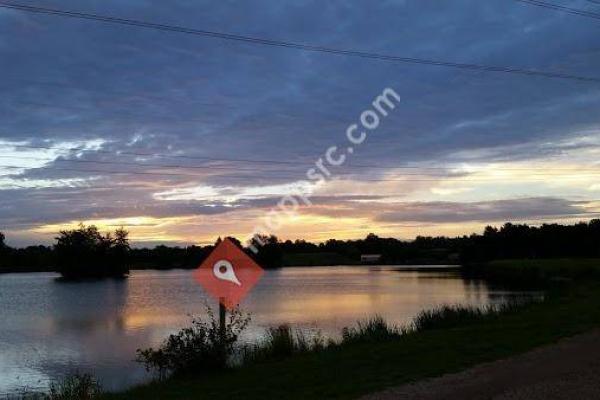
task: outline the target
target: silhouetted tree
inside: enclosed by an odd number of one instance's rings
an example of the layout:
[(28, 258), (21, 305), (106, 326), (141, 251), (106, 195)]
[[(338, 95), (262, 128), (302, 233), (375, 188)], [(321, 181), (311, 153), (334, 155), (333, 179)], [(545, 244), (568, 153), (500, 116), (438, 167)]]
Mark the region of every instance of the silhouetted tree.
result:
[[(130, 262), (130, 248), (128, 236), (129, 232), (122, 227), (114, 231), (114, 237), (111, 242), (109, 251), (110, 259), (112, 265), (120, 265), (120, 269), (126, 268), (128, 273), (129, 271), (128, 266)], [(108, 234), (106, 238), (111, 238)]]
[(251, 252), (247, 253), (254, 258), (259, 265), (268, 269), (281, 267), (283, 263), (283, 251), (278, 238), (274, 235), (266, 236), (268, 235), (259, 235), (254, 242), (258, 244), (258, 253), (254, 254)]
[(3, 233), (1, 231), (0, 234), (0, 268), (6, 267), (8, 259), (7, 248), (4, 241), (5, 241), (5, 237)]
[[(411, 242), (369, 234), (365, 239), (349, 240), (330, 239), (323, 243), (316, 244), (301, 240), (281, 242), (276, 236), (262, 236), (258, 256), (247, 249), (248, 254), (267, 269), (283, 266), (284, 254), (291, 260), (305, 260), (308, 254), (311, 265), (332, 265), (336, 263), (360, 263), (360, 254), (382, 254), (382, 262), (391, 264), (440, 263), (474, 263), (496, 259), (519, 258), (600, 257), (600, 218), (572, 225), (545, 224), (538, 227), (521, 224), (507, 223), (500, 227), (487, 226), (482, 233), (453, 238), (420, 236)], [(144, 248), (130, 249), (127, 232), (121, 228), (111, 234), (101, 235), (96, 227), (87, 227), (80, 225), (78, 229), (61, 232), (54, 247), (32, 246), (25, 248), (11, 248), (4, 243), (4, 235), (0, 234), (0, 266), (3, 271), (37, 271), (58, 270), (67, 276), (84, 277), (122, 276), (127, 274), (129, 264), (139, 268), (196, 268), (209, 254), (213, 246), (170, 247), (161, 245), (152, 249)], [(238, 240), (231, 238), (241, 247)]]
[(85, 226), (81, 223), (77, 229), (61, 231), (54, 248), (56, 255), (58, 270), (65, 279), (79, 279), (113, 277), (125, 277), (129, 272), (128, 258), (129, 252), (128, 233), (121, 228), (115, 232), (115, 239), (109, 234), (103, 236), (95, 226)]
[(474, 235), (464, 240), (461, 249), (461, 258), (463, 262), (479, 262), (497, 259), (534, 258), (581, 257), (600, 257), (600, 220), (595, 219), (587, 223), (583, 222), (573, 225), (545, 224), (535, 227), (524, 224), (517, 224), (507, 223), (499, 229), (490, 227), (486, 228), (483, 235)]

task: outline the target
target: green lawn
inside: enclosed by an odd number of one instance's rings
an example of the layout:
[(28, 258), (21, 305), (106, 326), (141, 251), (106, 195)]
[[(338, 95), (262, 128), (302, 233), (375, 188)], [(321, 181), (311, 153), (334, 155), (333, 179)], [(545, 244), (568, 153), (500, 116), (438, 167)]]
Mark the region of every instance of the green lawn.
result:
[(479, 363), (509, 356), (581, 332), (600, 326), (600, 281), (587, 281), (552, 290), (543, 303), (533, 304), (515, 312), (465, 324), (459, 327), (434, 330), (405, 336), (395, 341), (347, 345), (318, 353), (301, 355), (279, 361), (268, 362), (245, 367), (235, 370), (189, 379), (170, 380), (164, 383), (147, 385), (123, 393), (106, 396), (107, 399), (229, 399), (233, 398), (256, 399), (295, 399), (352, 398), (391, 386), (464, 369)]

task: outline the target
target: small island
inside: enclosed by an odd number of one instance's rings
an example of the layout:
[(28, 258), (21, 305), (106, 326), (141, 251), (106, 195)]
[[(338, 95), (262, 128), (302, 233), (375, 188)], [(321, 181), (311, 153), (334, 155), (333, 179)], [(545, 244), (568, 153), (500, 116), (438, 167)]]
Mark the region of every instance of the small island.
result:
[(129, 274), (129, 258), (130, 248), (127, 231), (122, 228), (115, 230), (114, 234), (108, 233), (103, 236), (95, 225), (87, 226), (80, 224), (77, 229), (60, 231), (54, 246), (57, 272), (61, 274), (62, 280), (79, 280), (113, 278), (126, 278)]

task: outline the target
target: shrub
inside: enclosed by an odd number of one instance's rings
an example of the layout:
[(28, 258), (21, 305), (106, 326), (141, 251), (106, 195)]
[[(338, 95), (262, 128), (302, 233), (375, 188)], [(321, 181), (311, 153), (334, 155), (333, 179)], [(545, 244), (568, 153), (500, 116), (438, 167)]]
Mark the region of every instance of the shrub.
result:
[(138, 348), (136, 361), (143, 363), (148, 371), (155, 371), (160, 379), (164, 379), (168, 374), (188, 374), (226, 368), (229, 364), (230, 359), (234, 352), (234, 345), (238, 340), (239, 336), (246, 328), (250, 321), (250, 316), (241, 313), (238, 309), (231, 311), (227, 320), (224, 332), (222, 332), (211, 308), (207, 307), (208, 321), (192, 317), (191, 326), (181, 330), (176, 334), (172, 335), (157, 349), (150, 348), (142, 350)]

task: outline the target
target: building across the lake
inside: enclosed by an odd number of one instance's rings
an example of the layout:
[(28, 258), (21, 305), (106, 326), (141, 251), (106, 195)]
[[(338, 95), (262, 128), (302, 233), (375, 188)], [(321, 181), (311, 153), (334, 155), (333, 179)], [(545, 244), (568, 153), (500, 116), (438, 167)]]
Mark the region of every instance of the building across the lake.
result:
[(376, 263), (380, 261), (382, 256), (380, 255), (382, 254), (365, 254), (361, 255), (361, 263), (369, 264), (370, 263)]

